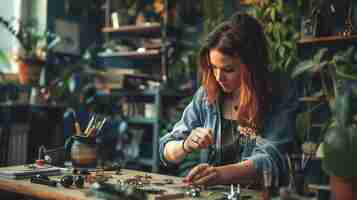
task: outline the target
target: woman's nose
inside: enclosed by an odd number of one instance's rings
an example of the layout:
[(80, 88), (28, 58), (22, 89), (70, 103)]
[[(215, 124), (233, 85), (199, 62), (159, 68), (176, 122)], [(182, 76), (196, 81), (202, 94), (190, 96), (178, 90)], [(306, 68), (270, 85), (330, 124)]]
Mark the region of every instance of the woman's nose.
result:
[(221, 70), (217, 70), (216, 75), (217, 81), (221, 81), (224, 80), (224, 74)]

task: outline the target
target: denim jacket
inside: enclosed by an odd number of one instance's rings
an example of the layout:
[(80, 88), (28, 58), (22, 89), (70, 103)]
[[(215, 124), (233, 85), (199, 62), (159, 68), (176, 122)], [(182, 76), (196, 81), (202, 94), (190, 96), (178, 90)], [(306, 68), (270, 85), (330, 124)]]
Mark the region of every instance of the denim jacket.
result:
[[(293, 90), (288, 96), (273, 101), (272, 108), (267, 114), (265, 118), (263, 129), (253, 146), (249, 147), (250, 151), (244, 151), (240, 157), (244, 160), (251, 160), (256, 171), (260, 174), (267, 172), (272, 176), (272, 184), (277, 186), (286, 181), (288, 170), (287, 164), (284, 153), (285, 146), (293, 142), (295, 135), (295, 121), (297, 112), (298, 102)], [(219, 163), (221, 158), (219, 153), (214, 157), (215, 161), (209, 160), (213, 158), (209, 154), (220, 152), (221, 148), (221, 112), (218, 105), (214, 104), (209, 104), (207, 100), (207, 95), (202, 86), (196, 93), (191, 101), (184, 111), (180, 120), (175, 125), (171, 131), (160, 139), (159, 151), (161, 162), (165, 165), (171, 164), (165, 160), (163, 155), (165, 144), (174, 140), (181, 140), (187, 137), (193, 129), (197, 127), (212, 128), (214, 135), (215, 145), (207, 150), (201, 150), (201, 162), (207, 163)]]

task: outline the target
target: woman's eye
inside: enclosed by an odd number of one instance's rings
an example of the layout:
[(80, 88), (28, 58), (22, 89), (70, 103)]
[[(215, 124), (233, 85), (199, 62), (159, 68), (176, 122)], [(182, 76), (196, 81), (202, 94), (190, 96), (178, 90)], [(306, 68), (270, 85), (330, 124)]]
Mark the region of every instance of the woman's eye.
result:
[(234, 72), (234, 69), (230, 68), (231, 69), (225, 69), (222, 71), (229, 73)]
[(220, 71), (221, 72), (227, 73), (231, 73), (235, 71), (235, 69), (233, 68), (222, 68), (214, 67), (212, 68), (214, 73), (216, 73)]

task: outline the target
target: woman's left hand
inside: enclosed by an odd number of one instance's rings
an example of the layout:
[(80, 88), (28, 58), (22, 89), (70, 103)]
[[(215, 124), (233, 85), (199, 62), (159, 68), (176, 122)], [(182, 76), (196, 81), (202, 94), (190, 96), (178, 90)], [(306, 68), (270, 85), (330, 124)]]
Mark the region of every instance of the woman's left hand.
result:
[(217, 169), (216, 167), (211, 166), (207, 164), (199, 164), (191, 170), (187, 176), (183, 179), (183, 182), (194, 185), (202, 185), (207, 186), (214, 185), (218, 183), (220, 178), (220, 173)]

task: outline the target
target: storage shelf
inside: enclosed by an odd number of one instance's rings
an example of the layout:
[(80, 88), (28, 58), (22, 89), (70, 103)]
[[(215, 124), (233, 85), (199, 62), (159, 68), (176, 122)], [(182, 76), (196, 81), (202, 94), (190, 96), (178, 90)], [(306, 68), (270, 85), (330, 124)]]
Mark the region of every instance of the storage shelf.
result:
[(148, 50), (146, 51), (141, 53), (141, 52), (134, 51), (122, 52), (111, 53), (101, 54), (100, 57), (104, 58), (119, 57), (131, 59), (159, 59), (161, 55), (160, 51), (156, 50)]
[(328, 185), (322, 185), (312, 184), (308, 184), (308, 188), (315, 190), (321, 190), (330, 191), (330, 186)]
[[(134, 161), (151, 167), (152, 172), (158, 172), (159, 168), (158, 144), (160, 132), (160, 118), (163, 94), (165, 93), (162, 89), (161, 83), (167, 81), (162, 79), (167, 77), (167, 67), (168, 61), (164, 63), (169, 46), (179, 32), (174, 27), (170, 28), (166, 21), (161, 23), (146, 23), (138, 25), (122, 25), (116, 28), (110, 26), (110, 13), (112, 12), (110, 0), (105, 9), (106, 16), (105, 24), (101, 31), (105, 35), (104, 37), (107, 42), (113, 39), (127, 40), (130, 45), (138, 39), (144, 42), (145, 51), (128, 50), (111, 52), (104, 52), (99, 55), (97, 61), (98, 66), (105, 68), (134, 69), (148, 76), (136, 77), (127, 76), (122, 80), (130, 82), (130, 80), (147, 82), (152, 80), (152, 83), (148, 83), (149, 89), (140, 89), (125, 88), (112, 90), (111, 95), (115, 98), (125, 97), (127, 102), (132, 103), (144, 103), (152, 104), (157, 115), (146, 115), (147, 117), (139, 115), (131, 117), (126, 117), (130, 127), (141, 128), (151, 133), (151, 137), (145, 138), (145, 142), (150, 143), (150, 152), (146, 148), (144, 154), (149, 153), (151, 157), (140, 157)], [(153, 45), (147, 45), (146, 42)]]
[(159, 94), (160, 95), (166, 97), (179, 97), (188, 96), (188, 94), (183, 94), (178, 91), (173, 90), (169, 90), (161, 89), (157, 88), (159, 89), (154, 89), (136, 90), (130, 90), (130, 91), (127, 89), (118, 89), (112, 90), (111, 95), (114, 96), (118, 97), (127, 96), (154, 96)]
[(130, 91), (126, 89), (120, 89), (116, 90), (113, 90), (112, 93), (113, 96), (144, 96), (154, 96), (158, 94), (158, 91), (156, 90), (132, 90)]
[(356, 41), (357, 43), (357, 35), (352, 35), (350, 36), (333, 36), (315, 37), (305, 37), (301, 38), (298, 42), (299, 45), (311, 45), (316, 44), (314, 45), (322, 44), (341, 43)]
[(118, 28), (108, 27), (104, 27), (102, 30), (103, 33), (112, 33), (124, 35), (139, 36), (153, 36), (155, 35), (160, 36), (161, 32), (161, 24), (156, 23), (152, 23), (154, 24), (132, 25), (121, 26)]
[(142, 164), (147, 166), (151, 166), (155, 163), (154, 162), (151, 158), (146, 158), (142, 157), (137, 159), (137, 163)]
[(152, 118), (138, 117), (130, 117), (127, 119), (128, 123), (141, 124), (146, 124), (151, 125), (159, 122), (158, 121), (156, 118)]
[(303, 97), (299, 98), (299, 101), (304, 102), (323, 102), (327, 100), (323, 97), (321, 96), (314, 97), (316, 96), (306, 96), (308, 97)]

